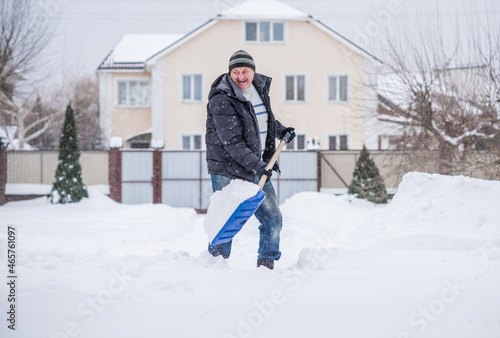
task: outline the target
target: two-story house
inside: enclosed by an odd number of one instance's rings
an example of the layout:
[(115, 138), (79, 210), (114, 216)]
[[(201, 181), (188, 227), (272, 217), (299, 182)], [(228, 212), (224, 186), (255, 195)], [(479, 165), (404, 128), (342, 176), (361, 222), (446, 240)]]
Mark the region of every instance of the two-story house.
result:
[(314, 138), (322, 149), (360, 149), (364, 144), (373, 149), (378, 148), (378, 136), (370, 131), (370, 121), (377, 110), (376, 88), (369, 84), (375, 83), (376, 72), (380, 62), (373, 56), (308, 14), (275, 0), (248, 0), (222, 13), (185, 35), (126, 35), (109, 54), (97, 70), (100, 86), (101, 125), (107, 139), (120, 136), (125, 142), (125, 147), (138, 147), (163, 146), (168, 150), (190, 150), (204, 149), (204, 142), (207, 96), (213, 81), (221, 74), (227, 72), (229, 58), (235, 50), (244, 49), (254, 57), (257, 72), (270, 76), (273, 80), (270, 93), (273, 112), (284, 125), (295, 127), (297, 136), (288, 149), (302, 150), (307, 148), (307, 141)]

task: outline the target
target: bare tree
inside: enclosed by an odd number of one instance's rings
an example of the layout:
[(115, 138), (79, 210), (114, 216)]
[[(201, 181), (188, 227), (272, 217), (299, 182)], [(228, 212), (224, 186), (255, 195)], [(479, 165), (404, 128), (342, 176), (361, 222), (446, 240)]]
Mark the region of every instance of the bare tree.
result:
[(19, 127), (20, 143), (38, 136), (34, 134), (30, 134), (37, 127), (41, 125), (43, 129), (47, 129), (51, 119), (45, 116), (36, 121), (30, 121), (37, 114), (33, 114), (33, 100), (22, 97), (19, 89), (22, 83), (34, 69), (35, 65), (40, 61), (39, 56), (50, 40), (54, 29), (41, 11), (36, 9), (31, 0), (0, 0), (0, 125), (15, 125)]
[(38, 100), (37, 109), (40, 118), (49, 114), (52, 118), (48, 129), (46, 129), (37, 137), (33, 139), (32, 145), (41, 149), (55, 149), (59, 141), (59, 134), (62, 128), (64, 120), (64, 113), (66, 105), (70, 102), (73, 108), (78, 134), (79, 144), (81, 150), (93, 150), (102, 148), (102, 132), (99, 123), (99, 91), (97, 78), (92, 75), (85, 75), (80, 77), (76, 77), (60, 88), (52, 88), (44, 92), (43, 99)]
[[(379, 84), (379, 119), (394, 124), (400, 134), (399, 149), (411, 152), (412, 164), (416, 161), (426, 162), (435, 160), (437, 170), (444, 174), (463, 173), (466, 168), (478, 165), (476, 152), (483, 151), (498, 152), (500, 148), (500, 123), (499, 118), (500, 96), (500, 29), (478, 23), (462, 29), (457, 25), (455, 39), (445, 38), (442, 22), (432, 20), (413, 22), (407, 20), (403, 25), (388, 33), (381, 56), (384, 60), (385, 72)], [(495, 165), (494, 161), (487, 165)]]
[(71, 102), (75, 111), (75, 116), (78, 129), (78, 134), (81, 150), (92, 150), (102, 148), (102, 133), (99, 122), (99, 87), (97, 79), (95, 76), (84, 76), (79, 78), (73, 83), (72, 88)]
[[(21, 106), (15, 106), (11, 109), (6, 110), (7, 116), (11, 116), (14, 123), (18, 128), (17, 138), (18, 142), (18, 148), (22, 150), (25, 144), (38, 137), (48, 130), (55, 114), (43, 114), (43, 112), (37, 100), (27, 99)], [(14, 140), (8, 140), (11, 142)]]

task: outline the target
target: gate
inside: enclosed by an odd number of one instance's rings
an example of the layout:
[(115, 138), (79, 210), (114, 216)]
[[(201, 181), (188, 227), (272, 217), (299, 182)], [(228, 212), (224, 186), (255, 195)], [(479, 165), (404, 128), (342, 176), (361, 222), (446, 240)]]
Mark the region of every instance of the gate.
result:
[(153, 203), (153, 197), (154, 177), (153, 168), (153, 151), (147, 151), (140, 150), (136, 151), (122, 151), (121, 157), (122, 161), (121, 166), (121, 202), (127, 204), (134, 204)]

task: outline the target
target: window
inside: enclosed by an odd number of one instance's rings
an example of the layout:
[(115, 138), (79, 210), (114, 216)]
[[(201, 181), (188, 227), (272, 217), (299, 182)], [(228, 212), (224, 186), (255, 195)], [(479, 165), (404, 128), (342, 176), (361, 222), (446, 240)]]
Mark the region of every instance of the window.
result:
[(129, 81), (117, 81), (118, 91), (118, 97), (117, 104), (120, 106), (149, 106), (149, 81), (139, 80), (131, 80)]
[(336, 150), (337, 148), (337, 137), (333, 136), (334, 137), (330, 136), (329, 139), (329, 148), (327, 149), (332, 150)]
[(245, 22), (245, 41), (250, 42), (284, 42), (284, 23), (280, 22), (258, 21), (260, 22)]
[(273, 23), (273, 41), (284, 41), (284, 27), (283, 23)]
[(328, 76), (328, 101), (348, 101), (348, 75), (341, 75), (339, 76)]
[(259, 41), (264, 42), (269, 42), (270, 40), (270, 30), (271, 30), (270, 26), (270, 22), (260, 22), (259, 25)]
[(306, 136), (303, 134), (299, 134), (289, 143), (287, 143), (286, 148), (288, 150), (305, 150), (306, 148)]
[(145, 133), (147, 134), (142, 134), (134, 137), (128, 140), (130, 147), (131, 148), (142, 149), (151, 147), (151, 133)]
[(251, 22), (252, 23), (248, 22), (246, 24), (246, 36), (245, 40), (248, 41), (257, 41), (257, 23)]
[(348, 150), (348, 139), (347, 135), (340, 135), (336, 136), (329, 136), (329, 150)]
[(182, 101), (202, 101), (202, 74), (186, 74), (182, 76)]
[(131, 141), (130, 144), (130, 148), (137, 149), (143, 149), (150, 148), (150, 141)]
[(202, 136), (200, 135), (183, 135), (182, 138), (182, 149), (185, 150), (201, 150), (202, 146)]
[(305, 75), (287, 75), (285, 79), (286, 101), (305, 101)]

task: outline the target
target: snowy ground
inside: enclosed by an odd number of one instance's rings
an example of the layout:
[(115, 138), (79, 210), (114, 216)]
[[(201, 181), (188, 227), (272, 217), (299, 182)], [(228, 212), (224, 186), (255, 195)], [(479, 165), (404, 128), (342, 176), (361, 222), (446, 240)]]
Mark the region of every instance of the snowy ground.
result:
[[(283, 254), (274, 271), (255, 267), (258, 241), (257, 221), (253, 218), (236, 237), (231, 259), (213, 258), (205, 252), (207, 241), (203, 228), (204, 215), (198, 215), (192, 210), (159, 205), (121, 205), (110, 200), (98, 189), (90, 189), (91, 198), (73, 205), (50, 205), (44, 198), (20, 202), (12, 202), (0, 207), (0, 260), (4, 277), (0, 294), (1, 337), (87, 337), (92, 338), (127, 337), (292, 337), (391, 338), (430, 337), (443, 338), (500, 337), (500, 183), (465, 178), (412, 173), (406, 175), (393, 201), (388, 206), (377, 206), (362, 200), (322, 193), (299, 193), (282, 204), (284, 219), (281, 247)], [(8, 303), (7, 232), (9, 224), (16, 232), (16, 301)], [(14, 303), (16, 307), (16, 331), (8, 330), (9, 306)]]

